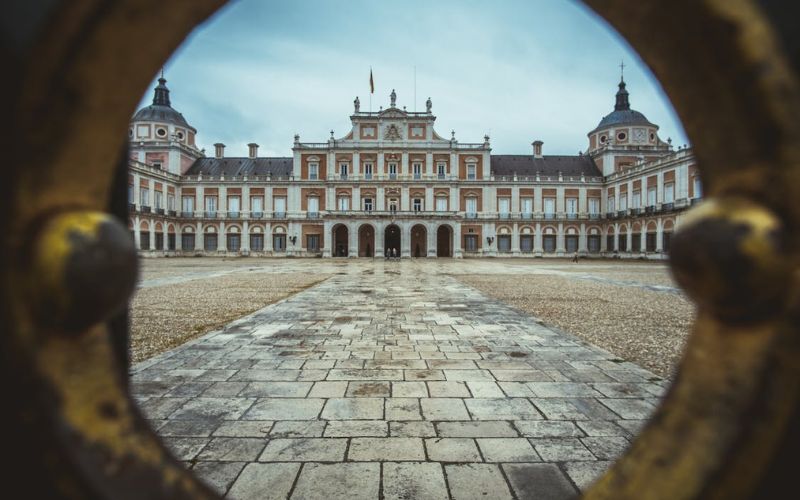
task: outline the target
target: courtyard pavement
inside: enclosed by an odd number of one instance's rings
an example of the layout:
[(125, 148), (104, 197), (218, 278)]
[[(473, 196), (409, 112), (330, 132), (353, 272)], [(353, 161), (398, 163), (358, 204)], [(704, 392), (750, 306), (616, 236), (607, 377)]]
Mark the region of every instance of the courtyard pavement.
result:
[(571, 498), (601, 473), (625, 448), (658, 402), (667, 384), (646, 370), (566, 334), (545, 327), (535, 319), (486, 296), (444, 274), (427, 272), (425, 266), (379, 261), (371, 264), (341, 267), (330, 279), (132, 368), (133, 391), (144, 413), (178, 458), (221, 493), (235, 499), (440, 499)]

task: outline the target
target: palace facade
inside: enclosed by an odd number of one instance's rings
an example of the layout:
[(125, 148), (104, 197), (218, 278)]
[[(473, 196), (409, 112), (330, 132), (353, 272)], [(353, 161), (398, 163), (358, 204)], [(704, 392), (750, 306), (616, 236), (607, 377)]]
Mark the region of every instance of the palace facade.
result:
[(658, 126), (630, 107), (625, 81), (620, 81), (614, 108), (588, 135), (588, 150), (573, 156), (543, 154), (543, 142), (534, 141), (529, 155), (493, 155), (488, 135), (481, 142), (467, 143), (437, 134), (430, 98), (423, 113), (397, 108), (394, 90), (388, 108), (375, 112), (363, 112), (356, 97), (350, 132), (339, 138), (332, 136), (325, 142), (305, 142), (295, 135), (292, 157), (259, 157), (256, 143), (250, 143), (247, 157), (226, 157), (224, 144), (215, 144), (214, 157), (207, 157), (195, 142), (196, 130), (171, 105), (166, 80), (160, 78), (152, 104), (136, 112), (130, 125), (129, 227), (142, 256), (195, 255), (230, 255), (353, 257), (451, 257), (492, 256), (528, 257), (573, 256), (663, 259), (669, 251), (670, 239), (686, 209), (701, 199), (701, 183), (691, 148), (674, 148), (658, 137)]

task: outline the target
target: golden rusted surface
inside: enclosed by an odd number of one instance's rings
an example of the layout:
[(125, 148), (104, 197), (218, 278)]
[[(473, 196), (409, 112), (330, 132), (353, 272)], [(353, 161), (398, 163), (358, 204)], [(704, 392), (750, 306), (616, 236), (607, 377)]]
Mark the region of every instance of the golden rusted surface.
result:
[(691, 137), (710, 199), (691, 213), (673, 241), (672, 264), (677, 280), (698, 303), (699, 315), (674, 384), (653, 417), (626, 454), (584, 496), (591, 499), (655, 499), (744, 498), (770, 496), (781, 482), (788, 486), (793, 478), (779, 470), (775, 460), (796, 436), (800, 381), (800, 338), (798, 334), (798, 196), (800, 169), (798, 165), (800, 90), (796, 73), (767, 17), (756, 2), (743, 0), (673, 1), (666, 10), (657, 2), (629, 2), (614, 0), (586, 0), (633, 44), (664, 86)]
[[(695, 212), (673, 241), (675, 275), (700, 305), (699, 317), (676, 380), (659, 410), (625, 456), (586, 494), (586, 498), (643, 499), (738, 498), (765, 496), (793, 483), (793, 469), (785, 467), (800, 437), (800, 313), (798, 273), (800, 174), (800, 89), (797, 72), (800, 61), (790, 59), (784, 45), (798, 36), (774, 15), (797, 19), (797, 7), (750, 0), (675, 0), (667, 5), (657, 0), (585, 0), (632, 43), (663, 84), (691, 138), (710, 200)], [(12, 168), (4, 179), (0, 200), (12, 208), (2, 222), (0, 307), (6, 332), (0, 339), (3, 364), (0, 383), (16, 406), (2, 414), (4, 429), (13, 429), (14, 463), (4, 471), (19, 480), (27, 474), (41, 479), (26, 482), (31, 497), (200, 498), (212, 494), (180, 468), (148, 430), (127, 395), (124, 369), (112, 353), (121, 333), (105, 324), (119, 298), (104, 300), (102, 284), (80, 281), (82, 275), (100, 272), (85, 257), (87, 248), (121, 253), (115, 223), (92, 212), (105, 210), (129, 118), (152, 75), (186, 35), (224, 2), (220, 0), (120, 0), (115, 2), (89, 1), (41, 3), (47, 14), (28, 39), (0, 47), (9, 78), (0, 82), (5, 123), (13, 124), (0, 138)], [(76, 286), (99, 302), (94, 313), (76, 295)], [(108, 270), (124, 264), (112, 259), (101, 260)], [(125, 293), (126, 280), (110, 281)]]

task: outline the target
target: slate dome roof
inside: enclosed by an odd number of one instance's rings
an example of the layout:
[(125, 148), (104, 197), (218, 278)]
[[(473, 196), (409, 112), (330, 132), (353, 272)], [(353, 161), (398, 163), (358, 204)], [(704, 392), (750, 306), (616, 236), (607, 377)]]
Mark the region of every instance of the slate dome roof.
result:
[(197, 131), (191, 127), (181, 113), (171, 107), (169, 96), (169, 91), (166, 85), (166, 81), (163, 77), (158, 80), (159, 84), (155, 87), (153, 103), (137, 111), (132, 118), (133, 121), (152, 121), (172, 124), (191, 129)]
[(603, 118), (593, 132), (600, 129), (612, 126), (627, 125), (639, 125), (659, 128), (652, 123), (640, 112), (630, 109), (629, 96), (624, 79), (619, 82), (619, 89), (616, 95), (616, 102), (614, 111), (604, 117)]

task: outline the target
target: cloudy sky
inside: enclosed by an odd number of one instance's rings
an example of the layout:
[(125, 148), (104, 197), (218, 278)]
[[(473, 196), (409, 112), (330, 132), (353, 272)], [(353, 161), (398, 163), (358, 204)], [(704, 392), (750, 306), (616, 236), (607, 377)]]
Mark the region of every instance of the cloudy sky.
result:
[[(360, 96), (363, 111), (369, 109), (369, 73), (372, 66), (375, 83), (372, 110), (388, 106), (391, 89), (396, 89), (399, 107), (423, 110), (428, 96), (432, 99), (437, 131), (448, 138), (452, 129), (460, 142), (482, 142), (485, 133), (491, 135), (494, 154), (527, 154), (534, 139), (544, 140), (545, 154), (574, 154), (587, 148), (586, 134), (613, 108), (622, 59), (626, 63), (625, 74), (632, 106), (661, 127), (660, 136), (678, 145), (688, 142), (673, 109), (654, 78), (632, 50), (594, 14), (572, 0), (406, 0), (402, 3), (370, 0), (298, 0), (288, 1), (236, 0), (195, 31), (164, 67), (173, 104), (198, 131), (198, 143), (210, 153), (216, 141), (227, 144), (226, 156), (245, 156), (248, 142), (260, 143), (262, 156), (289, 156), (295, 132), (308, 142), (325, 142), (333, 129), (337, 138), (348, 133), (354, 96)], [(148, 105), (153, 96), (150, 88), (141, 101)], [(416, 104), (414, 98), (414, 71), (416, 66)]]

